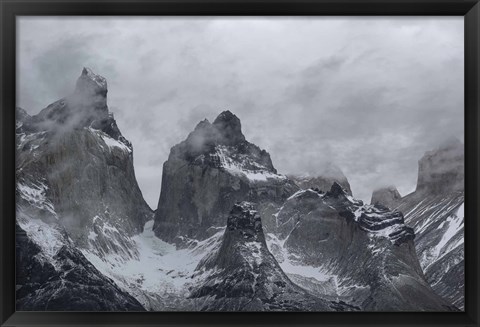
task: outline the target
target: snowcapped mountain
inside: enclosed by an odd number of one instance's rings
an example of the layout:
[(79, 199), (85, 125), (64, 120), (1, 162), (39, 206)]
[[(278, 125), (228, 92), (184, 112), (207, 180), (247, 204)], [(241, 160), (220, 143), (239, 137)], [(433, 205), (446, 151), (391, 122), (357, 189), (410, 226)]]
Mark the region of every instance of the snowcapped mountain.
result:
[(317, 177), (288, 177), (277, 172), (268, 153), (245, 139), (239, 118), (225, 110), (212, 122), (201, 121), (185, 140), (173, 147), (163, 167), (163, 178), (158, 208), (154, 213), (144, 201), (134, 175), (132, 145), (121, 133), (107, 105), (107, 81), (85, 67), (71, 95), (53, 103), (33, 116), (17, 107), (16, 132), (17, 310), (168, 311), (357, 311), (448, 311), (463, 306), (463, 149), (454, 141), (428, 154), (419, 162), (419, 183), (415, 192), (403, 198), (392, 188), (378, 191), (372, 198), (372, 205), (366, 205), (352, 197), (349, 183), (341, 171), (333, 165)]
[[(23, 109), (17, 108), (16, 137), (17, 144), (16, 161), (16, 174), (17, 222), (26, 232), (28, 240), (40, 248), (40, 253), (49, 257), (49, 263), (55, 262), (54, 258), (62, 256), (77, 269), (87, 271), (92, 277), (85, 282), (99, 283), (109, 281), (91, 266), (86, 267), (86, 260), (78, 249), (87, 249), (100, 255), (115, 253), (133, 257), (137, 255), (130, 237), (142, 231), (145, 222), (152, 218), (152, 212), (144, 200), (136, 181), (133, 168), (133, 150), (131, 144), (121, 134), (112, 115), (108, 110), (106, 101), (107, 85), (104, 78), (84, 68), (72, 95), (55, 102), (44, 109), (38, 115), (30, 116)], [(19, 310), (44, 306), (43, 299), (38, 295), (39, 303), (34, 304), (18, 299)], [(60, 275), (68, 274), (69, 265), (60, 263), (55, 267)], [(92, 309), (101, 308), (106, 310), (121, 309), (120, 303), (94, 307), (92, 302)], [(65, 282), (47, 285), (51, 292), (55, 292), (55, 287), (65, 287)], [(137, 301), (134, 305), (124, 306), (125, 310), (141, 306)], [(44, 285), (36, 284), (39, 293)], [(77, 289), (73, 289), (71, 296), (75, 296)], [(115, 297), (109, 295), (109, 300), (114, 301)], [(61, 309), (57, 304), (56, 309)]]
[(21, 110), (17, 116), (17, 189), (21, 198), (30, 203), (35, 202), (34, 195), (39, 192), (50, 202), (51, 209), (77, 245), (86, 248), (92, 246), (99, 252), (128, 251), (120, 239), (115, 241), (115, 234), (133, 235), (141, 231), (145, 222), (151, 218), (152, 212), (144, 200), (135, 178), (133, 166), (133, 150), (131, 144), (121, 134), (111, 113), (106, 105), (106, 82), (103, 77), (96, 75), (90, 70), (85, 68), (77, 82), (77, 87), (73, 95), (53, 103), (36, 115), (31, 117)]
[(232, 206), (238, 201), (249, 201), (260, 203), (279, 204), (299, 189), (294, 183), (284, 176), (277, 173), (267, 152), (247, 141), (242, 133), (240, 119), (228, 111), (224, 111), (211, 123), (206, 120), (200, 122), (185, 140), (172, 148), (168, 159), (163, 166), (162, 185), (158, 208), (156, 212), (154, 229), (157, 236), (166, 241), (186, 245), (190, 239), (205, 239), (226, 225), (228, 215)]
[(369, 311), (387, 311), (391, 310), (408, 311), (431, 311), (451, 309), (446, 302), (436, 295), (425, 280), (415, 252), (413, 230), (405, 225), (403, 215), (397, 211), (390, 211), (386, 207), (366, 205), (350, 196), (338, 183), (334, 183), (329, 191), (325, 193), (312, 190), (301, 190), (290, 197), (278, 213), (277, 220), (281, 232), (276, 235), (269, 235), (269, 247), (281, 266), (293, 281), (308, 289), (316, 290), (317, 294), (341, 300)]
[(426, 277), (434, 290), (459, 308), (464, 309), (464, 205), (465, 201), (464, 188), (464, 146), (459, 140), (451, 140), (435, 150), (426, 153), (419, 162), (418, 182), (416, 191), (403, 197), (396, 208), (404, 213), (406, 222), (413, 227), (417, 236), (415, 244), (418, 256)]
[(263, 231), (261, 219), (251, 203), (243, 202), (234, 205), (230, 213), (220, 247), (205, 256), (197, 267), (196, 272), (204, 276), (200, 283), (191, 293), (190, 298), (195, 298), (201, 300), (203, 304), (200, 310), (205, 311), (318, 311), (347, 310), (353, 309), (346, 305), (331, 303), (311, 295), (307, 291), (292, 283), (282, 270), (273, 256), (268, 250)]

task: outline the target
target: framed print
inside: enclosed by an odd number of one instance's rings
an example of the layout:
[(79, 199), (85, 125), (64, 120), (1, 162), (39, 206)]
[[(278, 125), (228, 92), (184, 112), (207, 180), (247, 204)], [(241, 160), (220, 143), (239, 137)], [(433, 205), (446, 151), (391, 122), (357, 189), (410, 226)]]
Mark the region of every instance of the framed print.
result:
[(2, 1), (2, 120), (1, 326), (54, 325), (354, 325), (361, 324), (478, 326), (478, 110), (479, 6), (476, 1), (374, 2), (162, 2), (104, 1), (93, 6), (89, 2)]

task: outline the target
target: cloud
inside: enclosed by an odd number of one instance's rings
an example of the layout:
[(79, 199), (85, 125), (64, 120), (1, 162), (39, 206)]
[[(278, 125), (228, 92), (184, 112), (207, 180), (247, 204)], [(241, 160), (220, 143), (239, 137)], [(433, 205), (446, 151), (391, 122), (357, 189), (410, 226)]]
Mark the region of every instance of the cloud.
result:
[(326, 162), (333, 162), (342, 169), (350, 182), (355, 196), (369, 200), (371, 191), (382, 184), (395, 184), (403, 195), (415, 187), (417, 173), (417, 163), (425, 151), (432, 149), (448, 134), (463, 139), (463, 17), (218, 17), (160, 17), (138, 18), (100, 17), (93, 18), (21, 17), (18, 21), (18, 104), (32, 114), (54, 101), (69, 94), (84, 65), (107, 78), (109, 86), (108, 103), (124, 136), (133, 143), (136, 174), (146, 200), (153, 207), (157, 206), (163, 162), (168, 158), (170, 148), (186, 138), (200, 120), (207, 118), (211, 121), (222, 111), (228, 109), (240, 117), (246, 138), (270, 152), (275, 167), (282, 173), (319, 173)]

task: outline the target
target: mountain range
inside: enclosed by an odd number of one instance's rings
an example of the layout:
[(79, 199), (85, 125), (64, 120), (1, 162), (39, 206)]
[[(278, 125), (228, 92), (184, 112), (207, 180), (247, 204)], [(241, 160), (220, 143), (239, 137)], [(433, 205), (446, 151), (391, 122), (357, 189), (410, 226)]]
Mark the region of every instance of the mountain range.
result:
[(157, 209), (153, 212), (146, 203), (136, 181), (133, 163), (133, 146), (122, 134), (107, 104), (107, 81), (85, 67), (72, 94), (51, 104), (32, 117), (19, 107), (16, 116), (17, 310), (147, 311), (456, 311), (464, 307), (463, 233), (464, 169), (463, 144), (453, 140), (426, 154), (419, 162), (417, 191), (402, 197), (393, 185), (379, 189), (372, 194), (371, 205), (355, 199), (347, 178), (332, 162), (318, 176), (284, 175), (277, 171), (268, 152), (247, 140), (243, 133), (240, 119), (230, 111), (223, 111), (212, 122), (202, 120), (184, 140), (173, 146), (163, 167), (161, 191)]

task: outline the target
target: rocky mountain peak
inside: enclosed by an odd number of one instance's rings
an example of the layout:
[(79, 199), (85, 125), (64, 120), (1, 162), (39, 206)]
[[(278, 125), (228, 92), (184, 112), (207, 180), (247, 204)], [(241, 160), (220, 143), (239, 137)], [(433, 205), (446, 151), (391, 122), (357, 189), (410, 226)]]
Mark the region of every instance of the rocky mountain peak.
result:
[(73, 95), (70, 100), (71, 103), (77, 106), (84, 107), (94, 107), (98, 109), (103, 109), (107, 110), (107, 92), (108, 92), (106, 79), (103, 77), (94, 73), (91, 69), (84, 67), (80, 76), (77, 80), (76, 85), (75, 91)]
[(291, 282), (268, 249), (262, 227), (261, 219), (251, 202), (237, 202), (230, 212), (226, 229), (220, 246), (202, 259), (196, 269), (196, 274), (206, 277), (199, 280), (198, 287), (194, 288), (190, 294), (190, 298), (201, 298), (201, 310), (209, 310), (213, 308), (223, 311), (252, 311), (279, 310), (283, 311), (316, 310), (328, 311), (332, 310), (327, 302), (311, 295)]
[(227, 231), (233, 231), (238, 232), (242, 235), (244, 239), (249, 240), (255, 240), (259, 235), (263, 236), (262, 225), (261, 219), (256, 210), (254, 210), (254, 205), (249, 202), (244, 201), (234, 205), (231, 211), (227, 221)]
[(212, 124), (210, 123), (208, 119), (205, 118), (205, 119), (199, 122), (196, 126), (194, 130), (194, 131), (199, 130), (203, 130), (207, 128), (211, 128)]
[[(311, 190), (301, 190), (286, 201), (277, 215), (277, 224), (284, 227), (278, 241), (272, 238), (270, 247), (287, 274), (291, 264), (317, 267), (328, 275), (335, 276), (336, 289), (341, 290), (336, 299), (345, 299), (353, 305), (357, 305), (366, 310), (376, 310), (385, 311), (400, 307), (410, 310), (439, 310), (446, 303), (433, 293), (426, 283), (415, 252), (413, 240), (415, 236), (413, 229), (405, 225), (403, 215), (397, 211), (391, 211), (384, 207), (364, 205), (347, 195), (338, 183), (334, 183), (327, 194), (316, 194)], [(309, 285), (312, 280), (296, 278), (291, 272), (289, 276), (292, 280)], [(356, 285), (346, 292), (342, 285), (343, 281), (348, 281), (348, 285)], [(321, 282), (315, 285), (323, 285), (320, 289), (328, 287), (328, 283)]]
[(198, 158), (198, 156), (205, 155), (215, 151), (216, 146), (238, 146), (241, 150), (247, 146), (245, 137), (242, 133), (240, 119), (235, 115), (229, 111), (224, 111), (217, 116), (213, 123), (210, 123), (208, 119), (205, 119), (199, 122), (194, 129), (188, 136), (185, 141), (180, 143), (173, 148), (171, 154), (183, 157), (188, 160), (194, 160)]
[(240, 125), (240, 119), (234, 114), (230, 111), (229, 110), (225, 110), (218, 115), (214, 121), (214, 125), (218, 125), (222, 123), (227, 124), (234, 126), (242, 127)]
[(464, 145), (458, 139), (450, 138), (436, 149), (432, 151), (428, 151), (419, 161), (417, 187), (417, 191), (424, 192), (428, 192), (434, 194), (441, 194), (451, 192), (464, 190)]
[(228, 110), (226, 110), (219, 114), (215, 120), (214, 119), (213, 125), (218, 131), (222, 138), (221, 143), (228, 145), (232, 145), (241, 142), (245, 141), (245, 137), (242, 132), (240, 119), (234, 114)]
[(326, 194), (326, 196), (337, 198), (341, 196), (344, 196), (348, 194), (349, 193), (345, 190), (343, 188), (338, 182), (334, 182), (331, 187), (331, 188)]
[(76, 91), (82, 92), (89, 92), (95, 94), (103, 94), (105, 97), (108, 90), (107, 89), (107, 82), (104, 77), (94, 73), (90, 68), (84, 67), (80, 76), (77, 80), (76, 85)]
[(229, 111), (224, 111), (211, 123), (207, 120), (200, 121), (185, 140), (172, 147), (169, 157), (163, 166), (162, 185), (158, 208), (155, 217), (154, 231), (157, 236), (168, 242), (174, 242), (180, 247), (191, 239), (203, 239), (210, 236), (209, 231), (214, 227), (225, 227), (233, 205), (241, 201), (248, 201), (263, 205), (279, 205), (298, 190), (297, 186), (285, 176), (278, 174), (267, 151), (247, 141), (242, 133), (240, 119)]
[(64, 133), (78, 128), (91, 127), (98, 129), (114, 124), (113, 116), (110, 115), (107, 104), (107, 83), (105, 78), (94, 73), (89, 68), (83, 68), (82, 72), (76, 83), (76, 88), (72, 94), (53, 103), (42, 109), (39, 114), (34, 116), (30, 125), (34, 128), (41, 130), (47, 130)]
[[(260, 256), (259, 250), (262, 249), (263, 254), (269, 254), (268, 251), (262, 226), (261, 218), (255, 209), (253, 203), (245, 201), (235, 203), (230, 211), (227, 221), (227, 225), (224, 233), (221, 247), (216, 254), (208, 255), (198, 265), (197, 270), (218, 268), (225, 269), (229, 269), (239, 264), (240, 261), (244, 262), (250, 260), (251, 251), (256, 251)], [(238, 255), (231, 255), (236, 252)]]
[[(45, 201), (49, 200), (55, 209), (54, 214), (69, 233), (76, 245), (85, 248), (93, 244), (91, 233), (100, 222), (105, 222), (111, 227), (122, 231), (116, 235), (132, 235), (142, 230), (145, 222), (151, 215), (151, 211), (143, 198), (135, 177), (133, 163), (133, 150), (130, 142), (123, 137), (112, 114), (108, 112), (106, 104), (106, 83), (104, 78), (85, 68), (77, 82), (77, 88), (74, 93), (49, 105), (36, 115), (29, 116), (17, 108), (17, 168), (22, 172), (18, 174), (18, 184), (20, 189), (39, 188), (45, 192)], [(104, 251), (117, 250), (103, 239), (95, 247)], [(103, 233), (97, 233), (101, 239)], [(31, 200), (24, 205), (31, 205)], [(50, 220), (51, 213), (46, 217)], [(27, 195), (20, 192), (28, 199)]]
[(371, 205), (381, 205), (390, 208), (395, 208), (398, 204), (402, 197), (396, 187), (392, 185), (383, 187), (377, 189), (373, 191), (371, 201)]

